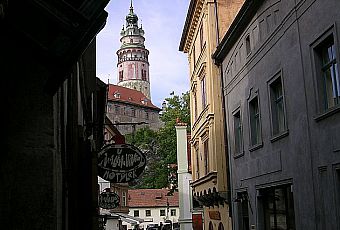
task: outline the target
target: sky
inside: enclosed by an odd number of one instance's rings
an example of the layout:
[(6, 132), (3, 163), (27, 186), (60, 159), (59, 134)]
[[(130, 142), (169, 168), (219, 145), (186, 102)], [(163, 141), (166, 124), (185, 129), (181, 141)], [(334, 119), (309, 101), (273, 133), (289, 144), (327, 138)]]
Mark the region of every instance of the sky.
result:
[[(189, 90), (189, 71), (188, 67), (187, 54), (179, 51), (179, 45), (186, 16), (190, 0), (133, 0), (133, 8), (139, 19), (138, 23), (141, 24), (145, 32), (145, 46), (149, 51), (149, 67), (151, 95), (151, 99), (154, 105), (160, 107), (165, 98), (170, 97), (170, 93), (174, 91), (175, 95), (180, 95)], [(117, 57), (116, 52), (120, 47), (120, 31), (125, 23), (125, 17), (129, 12), (130, 0), (111, 0), (105, 9), (109, 13), (105, 27), (99, 33), (96, 40), (97, 48), (97, 65), (96, 69), (97, 75), (103, 82), (107, 83), (108, 81), (112, 84), (117, 84)]]

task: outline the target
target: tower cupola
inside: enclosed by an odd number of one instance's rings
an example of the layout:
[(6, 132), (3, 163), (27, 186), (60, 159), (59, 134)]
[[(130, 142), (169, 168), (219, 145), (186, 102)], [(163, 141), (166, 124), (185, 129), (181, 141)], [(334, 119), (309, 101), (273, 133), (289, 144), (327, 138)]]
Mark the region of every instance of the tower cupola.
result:
[(124, 24), (120, 33), (121, 36), (120, 40), (121, 44), (120, 49), (116, 52), (118, 57), (118, 61), (117, 65), (118, 69), (118, 85), (128, 88), (133, 89), (140, 91), (149, 99), (151, 99), (150, 92), (149, 65), (148, 59), (149, 51), (145, 47), (144, 42), (145, 40), (144, 35), (144, 31), (141, 24), (139, 28), (138, 21), (138, 16), (134, 12), (132, 0), (131, 1), (129, 12), (125, 19), (126, 23), (124, 27)]

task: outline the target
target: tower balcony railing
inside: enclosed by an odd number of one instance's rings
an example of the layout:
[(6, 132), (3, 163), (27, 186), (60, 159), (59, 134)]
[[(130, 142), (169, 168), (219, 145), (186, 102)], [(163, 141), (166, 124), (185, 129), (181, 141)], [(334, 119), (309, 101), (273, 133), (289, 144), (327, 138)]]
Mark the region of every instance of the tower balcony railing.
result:
[(139, 57), (127, 57), (123, 58), (119, 58), (118, 60), (118, 64), (122, 63), (120, 62), (129, 61), (142, 61), (148, 63), (148, 59), (147, 58)]

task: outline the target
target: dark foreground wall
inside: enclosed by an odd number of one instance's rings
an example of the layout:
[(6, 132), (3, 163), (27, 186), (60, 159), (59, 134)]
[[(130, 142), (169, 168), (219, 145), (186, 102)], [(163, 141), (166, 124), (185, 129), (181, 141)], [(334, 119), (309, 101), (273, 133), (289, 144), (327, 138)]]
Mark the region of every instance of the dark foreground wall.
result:
[[(0, 64), (2, 106), (2, 148), (0, 158), (0, 229), (97, 229), (97, 191), (96, 152), (103, 142), (102, 132), (105, 106), (105, 85), (95, 76), (95, 37), (105, 23), (106, 14), (103, 10), (106, 1), (95, 1), (90, 11), (78, 11), (77, 5), (57, 4), (53, 1), (38, 3), (34, 0), (23, 3), (11, 3), (0, 1), (3, 10), (0, 19)], [(86, 2), (91, 6), (91, 1)]]

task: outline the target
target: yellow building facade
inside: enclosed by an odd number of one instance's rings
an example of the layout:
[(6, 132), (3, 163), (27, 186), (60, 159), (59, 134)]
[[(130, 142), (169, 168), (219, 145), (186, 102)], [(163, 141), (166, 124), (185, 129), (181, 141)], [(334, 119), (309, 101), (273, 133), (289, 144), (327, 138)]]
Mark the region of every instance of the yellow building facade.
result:
[(212, 55), (216, 49), (220, 39), (229, 27), (234, 18), (244, 1), (234, 0), (191, 0), (185, 22), (180, 43), (179, 50), (188, 54), (190, 86), (191, 130), (191, 151), (192, 173), (193, 180), (191, 184), (193, 196), (197, 204), (194, 208), (202, 211), (204, 224), (204, 229), (214, 230), (231, 229), (231, 220), (229, 210), (230, 199), (228, 194), (229, 190), (228, 183), (228, 154), (226, 150), (223, 109), (221, 74), (218, 67), (213, 62)]

